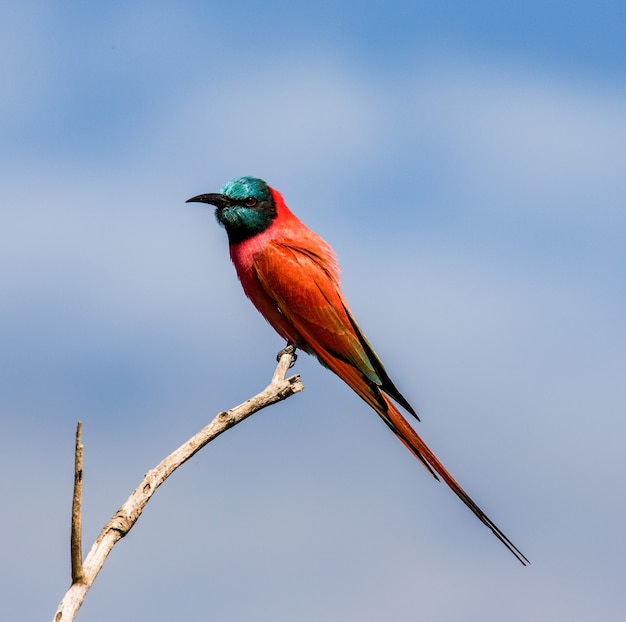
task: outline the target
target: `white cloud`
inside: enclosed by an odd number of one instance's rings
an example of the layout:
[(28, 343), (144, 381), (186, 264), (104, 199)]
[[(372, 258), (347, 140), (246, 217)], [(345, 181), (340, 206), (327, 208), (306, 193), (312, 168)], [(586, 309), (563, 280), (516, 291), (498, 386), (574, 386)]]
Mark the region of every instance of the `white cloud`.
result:
[(198, 89), (175, 113), (171, 123), (177, 133), (184, 132), (198, 162), (204, 162), (208, 177), (219, 173), (229, 178), (238, 174), (254, 174), (268, 177), (277, 185), (298, 177), (310, 180), (313, 173), (318, 183), (335, 183), (367, 160), (383, 139), (385, 98), (377, 95), (365, 84), (348, 75), (348, 69), (300, 59), (286, 63), (286, 67), (237, 74)]
[[(455, 64), (436, 67), (435, 71), (418, 72), (413, 81), (413, 96), (418, 104), (417, 128), (427, 132), (433, 142), (442, 143), (457, 181), (472, 192), (476, 207), (491, 211), (503, 208), (527, 211), (538, 217), (555, 212), (564, 217), (585, 215), (589, 218), (623, 216), (623, 198), (626, 194), (626, 179), (623, 173), (623, 163), (626, 159), (626, 91), (610, 85), (569, 81), (533, 72), (491, 67), (475, 67)], [(480, 206), (476, 200), (478, 194), (482, 199)]]

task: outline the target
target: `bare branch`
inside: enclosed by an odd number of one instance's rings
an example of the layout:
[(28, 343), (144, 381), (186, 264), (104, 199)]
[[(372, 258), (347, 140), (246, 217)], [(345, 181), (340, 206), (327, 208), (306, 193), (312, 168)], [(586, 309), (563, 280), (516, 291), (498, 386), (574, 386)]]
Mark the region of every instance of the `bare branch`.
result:
[(76, 432), (74, 482), (72, 510), (70, 552), (71, 562), (71, 575), (73, 584), (84, 583), (85, 577), (82, 562), (82, 522), (81, 515), (83, 479), (83, 456), (82, 433), (82, 422), (78, 421)]
[[(174, 471), (208, 443), (222, 433), (261, 409), (285, 399), (303, 390), (299, 375), (284, 379), (292, 360), (292, 353), (288, 350), (282, 352), (271, 382), (263, 391), (240, 405), (230, 410), (221, 412), (204, 428), (177, 449), (146, 474), (142, 482), (104, 527), (91, 548), (83, 564), (83, 579), (77, 581), (74, 572), (74, 563), (72, 571), (72, 584), (60, 603), (54, 618), (54, 622), (68, 622), (73, 621), (88, 591), (114, 545), (129, 532), (141, 514), (145, 506), (156, 490)], [(72, 556), (74, 556), (74, 533), (72, 539)]]

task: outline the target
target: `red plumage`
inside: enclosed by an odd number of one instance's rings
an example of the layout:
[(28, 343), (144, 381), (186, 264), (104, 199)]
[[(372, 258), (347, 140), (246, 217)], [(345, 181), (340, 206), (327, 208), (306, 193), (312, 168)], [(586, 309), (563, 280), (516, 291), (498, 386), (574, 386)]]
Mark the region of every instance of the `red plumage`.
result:
[(376, 411), (395, 434), (437, 479), (441, 478), (470, 509), (523, 564), (529, 563), (527, 559), (464, 491), (409, 424), (389, 397), (417, 417), (416, 413), (392, 382), (375, 352), (356, 322), (340, 289), (339, 269), (333, 250), (324, 240), (304, 225), (288, 208), (279, 192), (270, 188), (277, 214), (269, 226), (256, 235), (230, 245), (230, 254), (245, 293), (263, 316), (286, 341), (316, 356), (345, 382)]

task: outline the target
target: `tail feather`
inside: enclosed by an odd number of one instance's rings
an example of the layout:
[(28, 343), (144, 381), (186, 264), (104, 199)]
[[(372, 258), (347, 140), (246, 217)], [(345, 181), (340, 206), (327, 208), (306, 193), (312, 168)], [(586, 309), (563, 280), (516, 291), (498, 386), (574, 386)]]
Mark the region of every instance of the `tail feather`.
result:
[(489, 528), (492, 532), (524, 566), (530, 564), (529, 560), (522, 553), (469, 496), (452, 476), (393, 404), (386, 396), (381, 395), (387, 407), (383, 413), (379, 408), (375, 408), (382, 418), (396, 435), (407, 447), (427, 468), (437, 479), (441, 478), (485, 526)]
[[(381, 386), (366, 378), (364, 374), (350, 363), (334, 356), (326, 350), (316, 348), (312, 348), (320, 360), (343, 380), (365, 401), (373, 408), (402, 442), (420, 461), (425, 467), (437, 480), (441, 478), (482, 523), (489, 528), (492, 532), (523, 565), (531, 564), (521, 552), (480, 508), (463, 489), (447, 470), (412, 427), (389, 398), (381, 391), (386, 391), (385, 383)], [(395, 393), (390, 393), (394, 399), (399, 392), (395, 388)], [(409, 412), (415, 414), (414, 410), (409, 406)]]

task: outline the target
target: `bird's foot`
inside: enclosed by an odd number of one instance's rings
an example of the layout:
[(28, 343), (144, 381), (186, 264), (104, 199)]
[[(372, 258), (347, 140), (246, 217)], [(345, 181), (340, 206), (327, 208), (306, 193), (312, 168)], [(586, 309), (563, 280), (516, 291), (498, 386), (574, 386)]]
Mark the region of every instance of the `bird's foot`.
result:
[(291, 354), (291, 360), (289, 368), (293, 367), (297, 360), (296, 345), (294, 344), (288, 344), (287, 346), (278, 352), (277, 357), (277, 361), (280, 361), (281, 357), (285, 354)]

